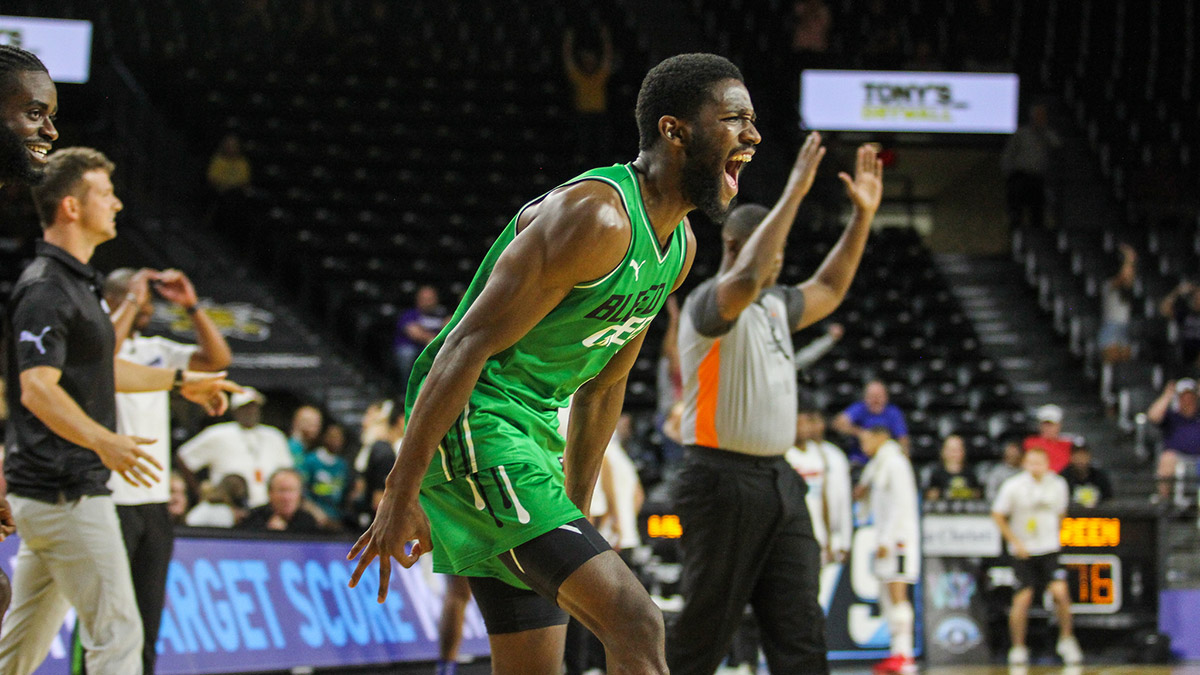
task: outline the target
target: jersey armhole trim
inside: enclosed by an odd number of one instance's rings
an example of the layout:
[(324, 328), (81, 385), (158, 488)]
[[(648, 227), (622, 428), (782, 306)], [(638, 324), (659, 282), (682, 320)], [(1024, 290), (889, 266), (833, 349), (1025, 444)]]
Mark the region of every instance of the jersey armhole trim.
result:
[(573, 289), (587, 289), (597, 287), (625, 267), (626, 262), (629, 258), (634, 246), (634, 226), (629, 204), (624, 194), (617, 183), (609, 178), (601, 176), (584, 176), (563, 184), (560, 188), (576, 184), (588, 180), (596, 180), (607, 184), (614, 189), (621, 198), (630, 226), (630, 237), (626, 252), (616, 266), (608, 273), (597, 279), (575, 285)]

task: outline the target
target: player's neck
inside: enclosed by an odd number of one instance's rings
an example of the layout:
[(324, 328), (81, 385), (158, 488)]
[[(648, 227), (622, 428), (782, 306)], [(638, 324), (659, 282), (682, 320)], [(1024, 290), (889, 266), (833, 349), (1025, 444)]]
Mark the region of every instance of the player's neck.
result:
[(680, 222), (695, 207), (683, 197), (681, 178), (678, 168), (671, 165), (664, 156), (653, 150), (641, 152), (633, 164), (639, 182), (643, 203), (651, 224), (661, 244), (665, 243)]

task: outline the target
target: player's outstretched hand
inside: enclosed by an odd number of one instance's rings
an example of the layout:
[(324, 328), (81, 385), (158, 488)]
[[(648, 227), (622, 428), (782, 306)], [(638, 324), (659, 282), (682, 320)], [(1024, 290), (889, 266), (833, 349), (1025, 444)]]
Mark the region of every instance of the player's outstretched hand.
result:
[(788, 189), (798, 191), (800, 196), (806, 195), (811, 188), (815, 178), (816, 173), (821, 161), (825, 155), (826, 150), (821, 144), (821, 135), (815, 131), (809, 134), (799, 152), (789, 177)]
[[(379, 558), (379, 588), (377, 601), (382, 604), (387, 597), (391, 571), (391, 559), (395, 558), (403, 567), (408, 568), (415, 564), (421, 555), (433, 550), (428, 518), (415, 498), (406, 504), (399, 504), (390, 489), (385, 491), (376, 515), (371, 525), (356, 542), (346, 557), (349, 561), (362, 554), (348, 584), (351, 588), (355, 587), (373, 559)], [(409, 542), (413, 542), (410, 550), (405, 550)]]
[(882, 177), (883, 172), (882, 161), (877, 158), (876, 150), (873, 144), (864, 144), (858, 148), (855, 167), (855, 174), (853, 178), (845, 172), (840, 172), (839, 177), (845, 185), (847, 195), (853, 203), (860, 216), (873, 217), (880, 205), (883, 190)]
[(187, 399), (203, 407), (209, 415), (215, 416), (223, 414), (228, 406), (228, 393), (239, 393), (243, 391), (242, 387), (226, 378), (226, 372), (209, 373), (193, 371), (185, 371), (183, 383), (180, 387), (180, 393)]

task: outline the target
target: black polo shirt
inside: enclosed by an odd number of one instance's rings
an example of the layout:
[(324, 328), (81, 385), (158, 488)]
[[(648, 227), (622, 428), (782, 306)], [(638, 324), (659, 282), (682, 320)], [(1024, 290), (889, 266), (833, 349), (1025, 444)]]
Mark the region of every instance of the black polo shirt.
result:
[(116, 428), (114, 359), (115, 337), (107, 307), (102, 298), (103, 276), (59, 247), (38, 240), (35, 260), (23, 271), (13, 291), (8, 311), (8, 406), (11, 412), (4, 470), (10, 494), (50, 502), (76, 499), (82, 496), (111, 494), (106, 486), (110, 473), (96, 453), (57, 436), (21, 404), (20, 373), (33, 367), (48, 366), (61, 370), (60, 385), (89, 417), (112, 431)]

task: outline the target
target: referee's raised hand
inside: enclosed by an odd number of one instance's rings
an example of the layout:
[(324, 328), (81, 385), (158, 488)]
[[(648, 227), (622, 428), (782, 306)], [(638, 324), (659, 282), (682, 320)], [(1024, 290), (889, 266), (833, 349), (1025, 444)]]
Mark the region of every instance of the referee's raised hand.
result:
[(153, 443), (155, 439), (117, 434), (112, 434), (111, 438), (103, 440), (93, 448), (97, 453), (105, 466), (122, 477), (128, 483), (135, 486), (150, 487), (161, 480), (161, 476), (153, 470), (163, 471), (164, 467), (150, 454), (140, 446)]

